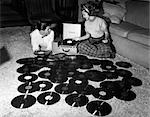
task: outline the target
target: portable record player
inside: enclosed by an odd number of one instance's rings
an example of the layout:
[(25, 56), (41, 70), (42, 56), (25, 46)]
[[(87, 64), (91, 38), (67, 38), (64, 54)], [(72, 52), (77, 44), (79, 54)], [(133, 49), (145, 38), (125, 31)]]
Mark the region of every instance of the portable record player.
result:
[(63, 23), (63, 33), (62, 40), (58, 42), (53, 42), (53, 48), (52, 46), (53, 54), (60, 53), (65, 53), (69, 55), (73, 55), (77, 54), (77, 44), (78, 42), (74, 40), (73, 39), (73, 38), (78, 37), (82, 36), (81, 35), (81, 24), (64, 23)]

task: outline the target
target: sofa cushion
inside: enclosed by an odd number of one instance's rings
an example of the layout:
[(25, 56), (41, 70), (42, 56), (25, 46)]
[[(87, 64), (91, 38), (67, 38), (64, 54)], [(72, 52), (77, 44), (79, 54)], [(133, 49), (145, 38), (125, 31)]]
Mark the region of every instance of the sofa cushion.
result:
[(138, 26), (130, 23), (128, 22), (122, 22), (119, 24), (115, 24), (111, 23), (109, 29), (110, 33), (112, 33), (118, 35), (122, 37), (127, 37), (128, 33), (133, 30), (142, 28)]
[(105, 2), (103, 2), (104, 16), (110, 18), (111, 22), (113, 23), (120, 24), (120, 23), (123, 19), (124, 15), (125, 17), (126, 9), (118, 5)]
[(150, 2), (146, 1), (136, 0), (130, 0), (126, 3), (127, 13), (125, 15), (125, 19), (126, 21), (142, 27), (150, 29), (149, 28), (149, 10)]
[(150, 42), (149, 44), (150, 38), (150, 34), (148, 29), (140, 28), (142, 29), (136, 29), (128, 33), (128, 39), (141, 43), (145, 45), (146, 45), (150, 46)]

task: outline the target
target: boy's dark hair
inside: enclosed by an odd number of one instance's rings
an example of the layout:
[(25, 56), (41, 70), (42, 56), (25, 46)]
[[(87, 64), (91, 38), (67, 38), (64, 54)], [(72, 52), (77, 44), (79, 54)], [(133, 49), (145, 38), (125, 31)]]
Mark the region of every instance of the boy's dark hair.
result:
[(37, 23), (35, 28), (39, 30), (45, 30), (48, 25), (49, 27), (50, 23), (51, 22), (46, 22), (41, 21), (37, 22)]

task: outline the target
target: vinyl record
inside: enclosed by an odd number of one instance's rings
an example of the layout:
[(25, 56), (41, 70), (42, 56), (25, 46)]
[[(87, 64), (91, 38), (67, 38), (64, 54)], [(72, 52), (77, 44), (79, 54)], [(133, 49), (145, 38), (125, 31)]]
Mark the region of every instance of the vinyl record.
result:
[(91, 95), (95, 89), (92, 85), (87, 85), (87, 86), (82, 88), (78, 87), (76, 88), (76, 92), (79, 94), (87, 95)]
[(71, 94), (69, 95), (65, 98), (65, 102), (69, 105), (73, 107), (80, 107), (85, 106), (88, 102), (89, 101), (88, 97), (84, 96), (86, 95), (76, 94)]
[(75, 69), (76, 70), (68, 71), (67, 72), (67, 77), (73, 77), (74, 75), (79, 74), (78, 72), (80, 71), (78, 71)]
[(112, 109), (111, 105), (106, 102), (98, 100), (93, 101), (89, 102), (86, 106), (87, 111), (93, 115), (98, 116), (105, 116), (110, 114), (112, 110)]
[(65, 62), (65, 69), (68, 71), (70, 71), (80, 68), (81, 65), (79, 61), (75, 60), (68, 60), (66, 61)]
[(72, 61), (76, 61), (77, 60), (77, 56), (75, 55), (66, 55), (66, 60), (69, 61), (67, 60)]
[(18, 71), (16, 72), (21, 73), (29, 73), (38, 71), (38, 70), (42, 68), (34, 64), (29, 65), (25, 64), (27, 65), (24, 65), (16, 70)]
[(78, 42), (72, 39), (64, 39), (63, 41), (63, 45), (66, 45), (73, 46)]
[(35, 74), (23, 74), (19, 76), (18, 79), (19, 81), (24, 82), (31, 82), (37, 80), (38, 76)]
[(61, 83), (63, 84), (56, 85), (55, 90), (57, 93), (62, 94), (69, 94), (73, 92), (74, 92), (74, 90), (72, 86), (71, 86), (67, 83)]
[(56, 61), (60, 59), (55, 56), (56, 55), (51, 54), (47, 56), (48, 61), (49, 59), (55, 61)]
[(101, 66), (106, 66), (113, 65), (113, 62), (110, 60), (101, 60)]
[(110, 91), (103, 88), (97, 88), (93, 91), (92, 95), (96, 98), (98, 98), (104, 100), (108, 100), (112, 98), (113, 98), (113, 93), (112, 95)]
[(84, 79), (80, 80), (82, 79), (78, 80), (80, 79), (76, 80), (78, 79), (70, 79), (69, 82), (69, 84), (75, 88), (75, 90), (79, 88), (83, 88), (87, 86), (88, 84), (88, 80)]
[(35, 64), (39, 66), (44, 67), (48, 65), (48, 64), (47, 60), (46, 62), (47, 58), (41, 57), (37, 56), (39, 57), (36, 57)]
[(48, 79), (51, 75), (51, 71), (49, 70), (46, 70), (39, 72), (38, 75), (40, 78)]
[(103, 65), (99, 66), (103, 69), (101, 70), (113, 71), (117, 69), (118, 68), (114, 65), (109, 65), (105, 64), (107, 65)]
[(81, 72), (77, 72), (71, 77), (78, 80), (82, 79), (80, 80), (84, 79), (87, 79), (85, 75), (85, 73)]
[(127, 82), (124, 80), (122, 81), (114, 81), (114, 82), (116, 86), (118, 91), (126, 91), (131, 89), (132, 88), (131, 84)]
[(116, 95), (114, 94), (119, 90), (118, 87), (114, 81), (104, 81), (100, 83), (100, 88), (101, 88), (110, 92), (111, 92), (112, 95)]
[(67, 55), (68, 54), (62, 53), (56, 53), (58, 54), (54, 54), (55, 58), (57, 58), (59, 60), (65, 60)]
[(102, 74), (103, 72), (106, 77), (106, 79), (117, 79), (118, 77), (118, 76), (116, 72), (104, 71), (103, 70)]
[(84, 55), (76, 55), (77, 60), (84, 61), (84, 60), (88, 60), (88, 57)]
[(58, 93), (54, 92), (45, 92), (43, 93), (42, 93), (37, 97), (37, 101), (41, 104), (47, 105), (51, 105), (57, 103), (60, 99), (60, 95)]
[(57, 60), (56, 62), (55, 60), (55, 63), (51, 68), (56, 71), (56, 69), (63, 70), (64, 71), (65, 66), (65, 62), (61, 60)]
[(136, 95), (133, 91), (129, 90), (127, 91), (125, 91), (121, 92), (123, 91), (116, 93), (115, 97), (118, 99), (126, 101), (131, 101), (135, 99), (136, 97)]
[(39, 87), (34, 83), (27, 83), (29, 82), (22, 84), (18, 87), (18, 91), (21, 93), (32, 93), (39, 90)]
[(40, 57), (43, 57), (47, 55), (46, 51), (47, 52), (48, 51), (40, 50), (38, 52), (37, 50), (34, 54)]
[(133, 77), (125, 77), (127, 78), (123, 78), (122, 81), (124, 81), (133, 86), (141, 86), (142, 85), (142, 81), (140, 79)]
[(47, 66), (45, 66), (51, 68), (57, 65), (57, 61), (52, 61), (49, 59), (45, 60), (47, 61)]
[(31, 107), (32, 105), (36, 103), (36, 98), (34, 96), (30, 95), (24, 96), (26, 95), (20, 95), (16, 97), (11, 101), (11, 105), (16, 108), (22, 109)]
[(100, 65), (101, 64), (101, 60), (97, 59), (89, 59), (92, 64), (95, 65)]
[(49, 79), (51, 82), (56, 83), (63, 83), (67, 81), (68, 79), (67, 75), (61, 74), (53, 74)]
[(33, 64), (35, 62), (35, 58), (31, 57), (27, 58), (22, 58), (17, 60), (16, 62), (20, 64)]
[(126, 77), (131, 77), (132, 76), (132, 72), (129, 71), (124, 69), (116, 69), (116, 71), (115, 72), (119, 75), (117, 76)]
[(37, 91), (46, 91), (52, 88), (53, 86), (53, 84), (51, 82), (47, 81), (38, 81), (34, 83), (39, 87), (39, 90)]
[(93, 64), (88, 60), (82, 60), (84, 61), (80, 61), (80, 67), (78, 68), (83, 69), (89, 69), (93, 68)]
[(122, 61), (119, 61), (115, 63), (117, 66), (125, 68), (129, 68), (133, 66), (130, 64), (130, 63)]
[(106, 78), (105, 74), (104, 74), (101, 72), (97, 70), (89, 70), (85, 72), (85, 74), (86, 78), (92, 81), (99, 82), (105, 80)]

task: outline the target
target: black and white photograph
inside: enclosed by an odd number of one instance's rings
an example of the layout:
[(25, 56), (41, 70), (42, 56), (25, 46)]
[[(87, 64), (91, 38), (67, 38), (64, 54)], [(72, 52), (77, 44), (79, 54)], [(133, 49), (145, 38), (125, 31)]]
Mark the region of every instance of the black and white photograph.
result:
[(0, 0), (0, 117), (150, 117), (150, 31), (149, 18), (150, 0)]

